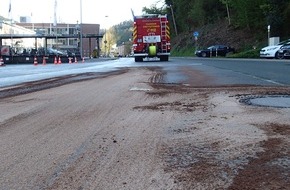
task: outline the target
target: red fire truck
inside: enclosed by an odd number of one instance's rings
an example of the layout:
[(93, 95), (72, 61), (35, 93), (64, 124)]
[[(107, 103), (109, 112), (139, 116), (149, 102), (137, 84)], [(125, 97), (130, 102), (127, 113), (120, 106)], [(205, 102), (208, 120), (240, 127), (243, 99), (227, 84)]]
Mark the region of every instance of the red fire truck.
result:
[(135, 62), (142, 62), (144, 58), (153, 58), (155, 57), (160, 58), (160, 61), (168, 61), (170, 53), (170, 36), (169, 23), (166, 15), (147, 14), (147, 15), (138, 16), (134, 16), (133, 39), (133, 47)]

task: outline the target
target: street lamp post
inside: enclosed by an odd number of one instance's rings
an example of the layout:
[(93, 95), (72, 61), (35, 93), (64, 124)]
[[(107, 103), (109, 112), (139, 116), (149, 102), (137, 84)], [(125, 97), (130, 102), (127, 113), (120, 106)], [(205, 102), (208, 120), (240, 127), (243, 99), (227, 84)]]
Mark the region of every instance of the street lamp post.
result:
[(268, 45), (270, 45), (270, 32), (271, 26), (269, 25), (267, 26), (268, 34)]
[(82, 0), (80, 0), (80, 55), (82, 59), (83, 57), (83, 35), (82, 20)]

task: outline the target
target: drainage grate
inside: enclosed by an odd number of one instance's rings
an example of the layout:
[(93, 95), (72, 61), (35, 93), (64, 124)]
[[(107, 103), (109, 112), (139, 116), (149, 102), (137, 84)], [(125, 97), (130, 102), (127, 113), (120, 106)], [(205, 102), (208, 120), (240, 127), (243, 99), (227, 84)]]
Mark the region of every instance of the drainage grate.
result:
[(248, 105), (259, 106), (267, 107), (284, 108), (290, 108), (290, 96), (288, 95), (265, 95), (263, 96), (247, 96), (241, 99), (240, 100), (241, 103), (244, 103)]

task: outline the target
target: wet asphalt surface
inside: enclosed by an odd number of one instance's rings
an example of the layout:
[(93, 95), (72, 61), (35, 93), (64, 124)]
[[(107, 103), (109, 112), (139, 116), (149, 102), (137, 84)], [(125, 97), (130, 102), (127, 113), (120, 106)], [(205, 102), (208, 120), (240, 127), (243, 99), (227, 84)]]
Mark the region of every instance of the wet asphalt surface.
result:
[[(11, 119), (5, 127), (19, 126), (28, 131), (33, 127), (44, 126), (43, 134), (47, 133), (47, 126), (51, 126), (51, 122), (60, 129), (68, 127), (64, 132), (65, 136), (70, 132), (79, 132), (74, 136), (81, 137), (78, 129), (92, 119), (92, 124), (87, 126), (104, 126), (104, 132), (99, 136), (92, 136), (97, 132), (88, 133), (97, 143), (89, 138), (76, 148), (75, 152), (59, 163), (54, 171), (53, 175), (48, 175), (48, 183), (51, 189), (63, 188), (70, 185), (78, 185), (76, 178), (83, 179), (91, 169), (96, 170), (93, 163), (105, 154), (99, 155), (95, 153), (97, 145), (104, 145), (108, 144), (115, 149), (104, 148), (99, 146), (100, 150), (125, 153), (128, 151), (129, 157), (116, 157), (107, 173), (101, 173), (103, 177), (118, 173), (115, 169), (119, 167), (122, 174), (130, 167), (120, 167), (125, 162), (135, 153), (128, 149), (120, 149), (119, 145), (137, 134), (131, 131), (137, 128), (135, 118), (142, 118), (149, 123), (139, 122), (145, 128), (138, 130), (146, 140), (141, 145), (133, 141), (131, 147), (135, 148), (139, 155), (146, 155), (142, 148), (153, 142), (152, 135), (157, 135), (156, 128), (147, 129), (154, 124), (158, 126), (164, 126), (153, 122), (167, 115), (166, 123), (171, 117), (173, 125), (165, 126), (166, 134), (170, 133), (168, 142), (159, 147), (161, 154), (165, 161), (165, 170), (175, 172), (175, 179), (174, 183), (186, 187), (180, 189), (190, 189), (190, 185), (197, 185), (205, 180), (209, 185), (216, 184), (206, 189), (212, 189), (221, 182), (229, 180), (232, 184), (228, 189), (268, 189), (283, 189), (289, 181), (287, 169), (289, 161), (289, 114), (289, 109), (251, 107), (261, 103), (267, 105), (258, 105), (269, 107), (288, 104), (290, 93), (289, 89), (288, 62), (265, 60), (264, 66), (259, 60), (235, 62), (237, 60), (219, 59), (172, 58), (169, 62), (150, 61), (136, 64), (131, 59), (108, 60), (101, 62), (93, 61), (77, 65), (71, 64), (38, 66), (24, 65), (7, 66), (1, 72), (1, 85), (10, 80), (15, 82), (11, 85), (4, 85), (0, 90), (0, 97), (9, 97), (51, 88), (51, 90), (41, 92), (45, 98), (39, 99), (34, 93), (26, 95), (34, 98), (23, 98), (23, 96), (3, 100), (3, 105), (10, 104), (16, 107), (9, 112), (14, 113), (18, 109), (17, 104), (26, 104), (23, 109), (25, 113)], [(147, 92), (145, 96), (132, 96), (132, 92), (127, 89), (132, 85), (116, 85), (120, 79), (114, 77), (122, 77), (131, 84), (131, 80), (144, 77), (144, 83), (148, 82), (155, 91)], [(138, 74), (126, 75), (129, 70), (134, 67), (146, 68), (155, 73), (154, 77), (146, 80), (147, 75)], [(51, 95), (58, 94), (57, 90), (64, 90), (66, 95), (75, 86), (79, 86), (75, 93), (79, 94), (79, 99), (75, 99), (76, 96), (60, 96), (50, 99)], [(37, 103), (47, 103), (40, 112), (29, 112), (31, 117), (25, 111), (26, 106), (40, 105)], [(92, 91), (82, 94), (88, 88), (77, 83), (85, 80), (91, 80)], [(100, 85), (91, 79), (106, 77), (111, 81)], [(209, 176), (221, 171), (222, 181), (210, 180)], [(123, 110), (127, 105), (134, 102), (138, 102), (137, 106), (127, 112)], [(94, 97), (96, 111), (92, 111), (90, 97)], [(183, 134), (184, 138), (175, 145), (172, 137), (179, 138)], [(110, 178), (111, 183), (101, 178), (100, 182), (108, 184), (114, 183), (116, 178)], [(119, 88), (111, 92), (117, 94), (110, 99), (101, 99), (108, 97), (112, 89)], [(120, 182), (123, 187), (131, 184), (127, 179)], [(140, 90), (144, 84), (136, 81), (135, 86)], [(154, 138), (164, 140), (167, 135), (163, 134)], [(259, 145), (252, 141), (257, 137), (261, 138)], [(252, 157), (250, 153), (242, 154), (246, 150), (254, 150)], [(128, 124), (132, 120), (132, 127), (124, 129)], [(25, 178), (29, 184), (34, 184), (30, 178)], [(44, 187), (41, 180), (37, 180), (37, 184)], [(26, 158), (31, 161), (31, 150)], [(236, 143), (235, 150), (231, 150), (234, 141)], [(261, 146), (263, 151), (259, 152), (255, 149)], [(149, 102), (145, 104), (139, 101), (144, 99)], [(250, 106), (240, 105), (237, 100)], [(110, 118), (107, 124), (103, 123), (106, 118)], [(117, 136), (121, 134), (128, 134), (128, 137)], [(85, 169), (81, 163), (86, 163), (87, 173)], [(175, 123), (178, 114), (182, 117)], [(54, 140), (63, 141), (62, 136)], [(240, 146), (243, 140), (250, 142), (245, 142), (244, 146)], [(53, 150), (61, 143), (55, 143)], [(147, 171), (150, 164), (144, 164)], [(137, 172), (132, 172), (131, 176), (135, 177)], [(14, 134), (21, 136), (24, 131)], [(25, 138), (26, 142), (35, 139)], [(71, 184), (72, 176), (76, 182)], [(38, 137), (39, 133), (35, 133), (33, 137)], [(109, 153), (106, 158), (113, 158)], [(243, 165), (243, 170), (236, 175)], [(265, 131), (260, 133), (258, 127)], [(41, 125), (45, 119), (47, 124)], [(81, 169), (68, 170), (76, 167)], [(234, 109), (240, 106), (244, 109)], [(269, 137), (262, 138), (267, 133)], [(87, 189), (81, 186), (77, 189)], [(238, 153), (238, 157), (231, 158)], [(235, 175), (232, 179), (228, 175)], [(66, 85), (74, 82), (75, 85)], [(127, 101), (118, 101), (123, 98)], [(113, 111), (110, 117), (106, 116)], [(36, 119), (40, 122), (35, 125)], [(270, 187), (269, 182), (275, 185)], [(82, 157), (83, 152), (88, 153)], [(147, 96), (152, 96), (152, 101)], [(57, 123), (55, 118), (60, 118)], [(144, 137), (144, 132), (149, 135)], [(73, 143), (78, 139), (73, 138)], [(47, 141), (42, 145), (47, 146)], [(229, 156), (228, 161), (224, 156)], [(55, 88), (64, 85), (63, 88)], [(104, 159), (106, 163), (110, 159)], [(242, 64), (246, 65), (243, 70)], [(114, 122), (110, 119), (115, 117)], [(134, 162), (137, 157), (133, 156)], [(66, 114), (71, 117), (67, 119)], [(33, 120), (32, 125), (28, 123)], [(206, 139), (210, 140), (205, 144)], [(76, 130), (72, 130), (73, 125)], [(40, 154), (35, 151), (35, 155)], [(76, 162), (81, 160), (86, 162)]]
[[(290, 60), (284, 60), (247, 59), (199, 58), (171, 58), (169, 62), (160, 62), (154, 59), (146, 60), (141, 63), (135, 63), (133, 58), (123, 58), (121, 59), (96, 59), (86, 60), (85, 63), (53, 65), (54, 64), (43, 65), (39, 64), (38, 66), (24, 64), (10, 65), (0, 68), (1, 75), (0, 78), (0, 98), (12, 96), (50, 88), (74, 82), (108, 76), (108, 75), (122, 73), (127, 69), (133, 67), (157, 67), (163, 70), (164, 74), (162, 79), (162, 83), (171, 84), (186, 84), (190, 77), (194, 79), (195, 76), (189, 76), (184, 74), (184, 70), (195, 70), (212, 78), (210, 84), (199, 83), (198, 86), (279, 86), (290, 86)], [(282, 107), (290, 107), (290, 99), (285, 93), (283, 96), (265, 97), (248, 97), (244, 102), (251, 105)]]
[(220, 85), (263, 85), (267, 86), (272, 85), (281, 86), (290, 85), (290, 77), (289, 73), (290, 69), (290, 61), (286, 60), (247, 59), (199, 58), (171, 58), (169, 62), (160, 62), (157, 60), (152, 59), (139, 63), (134, 62), (133, 58), (123, 58), (121, 59), (96, 59), (86, 60), (85, 63), (71, 64), (66, 63), (59, 65), (48, 64), (44, 66), (40, 64), (37, 66), (20, 64), (16, 65), (8, 65), (5, 67), (0, 68), (0, 87), (9, 86), (27, 82), (68, 75), (75, 75), (87, 73), (102, 73), (109, 72), (125, 68), (136, 67), (159, 67), (163, 69), (166, 74), (164, 78), (164, 82), (169, 83), (181, 83), (187, 79), (180, 68), (185, 67), (200, 71), (209, 76), (214, 77), (215, 84)]

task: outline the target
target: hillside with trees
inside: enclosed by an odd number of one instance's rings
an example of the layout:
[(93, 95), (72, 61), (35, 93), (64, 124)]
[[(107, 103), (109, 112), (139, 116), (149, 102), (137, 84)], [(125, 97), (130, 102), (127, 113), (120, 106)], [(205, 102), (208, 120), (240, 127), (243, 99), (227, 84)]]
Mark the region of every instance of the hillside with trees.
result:
[[(125, 21), (116, 25), (115, 25), (108, 29), (104, 35), (103, 39), (103, 45), (102, 50), (105, 51), (105, 49), (110, 50), (112, 50), (114, 46), (118, 47), (123, 45), (125, 49), (125, 54), (127, 55), (131, 53), (131, 47), (132, 43), (131, 41), (133, 29), (133, 21), (131, 20), (127, 21)], [(105, 45), (104, 41), (108, 41), (107, 42)], [(106, 48), (105, 46), (106, 44)]]
[(215, 0), (165, 0), (166, 6), (172, 6), (175, 15), (177, 28), (180, 32), (184, 32), (206, 25), (211, 24), (224, 19), (228, 20), (228, 24), (236, 28), (244, 28), (250, 31), (264, 31), (267, 25), (271, 25), (271, 30), (273, 35), (278, 36), (287, 35), (289, 32), (288, 22), (290, 18), (290, 5), (289, 0)]
[[(290, 37), (290, 29), (289, 25), (290, 19), (290, 0), (203, 0), (165, 0), (167, 14), (168, 14), (171, 21), (171, 27), (173, 24), (173, 15), (176, 21), (176, 27), (178, 32), (177, 36), (172, 32), (173, 40), (173, 49), (176, 51), (185, 51), (192, 46), (194, 42), (193, 35), (192, 35), (194, 31), (198, 31), (200, 35), (197, 41), (198, 44), (194, 44), (203, 47), (215, 44), (223, 44), (232, 46), (241, 51), (254, 47), (255, 48), (259, 48), (267, 44), (267, 28), (269, 24), (271, 27), (271, 36), (279, 36), (281, 40), (285, 39)], [(169, 7), (173, 10), (171, 11), (167, 8)], [(160, 10), (160, 12), (164, 12), (164, 10)], [(173, 26), (171, 32), (174, 30)]]
[[(170, 22), (171, 30), (172, 45), (173, 55), (193, 55), (194, 48), (203, 48), (215, 44), (222, 44), (232, 46), (239, 52), (254, 49), (259, 50), (259, 48), (266, 46), (268, 34), (267, 28), (269, 24), (271, 27), (270, 36), (279, 36), (281, 41), (290, 38), (290, 0), (202, 0), (156, 0), (164, 6), (158, 7), (154, 5), (142, 8), (144, 13), (155, 14), (167, 14)], [(115, 44), (120, 45), (125, 43), (129, 45), (132, 34), (132, 27), (133, 21), (126, 21), (113, 27), (108, 31), (108, 35), (111, 40), (110, 45)], [(194, 31), (198, 31), (199, 35), (197, 41), (193, 36)]]

